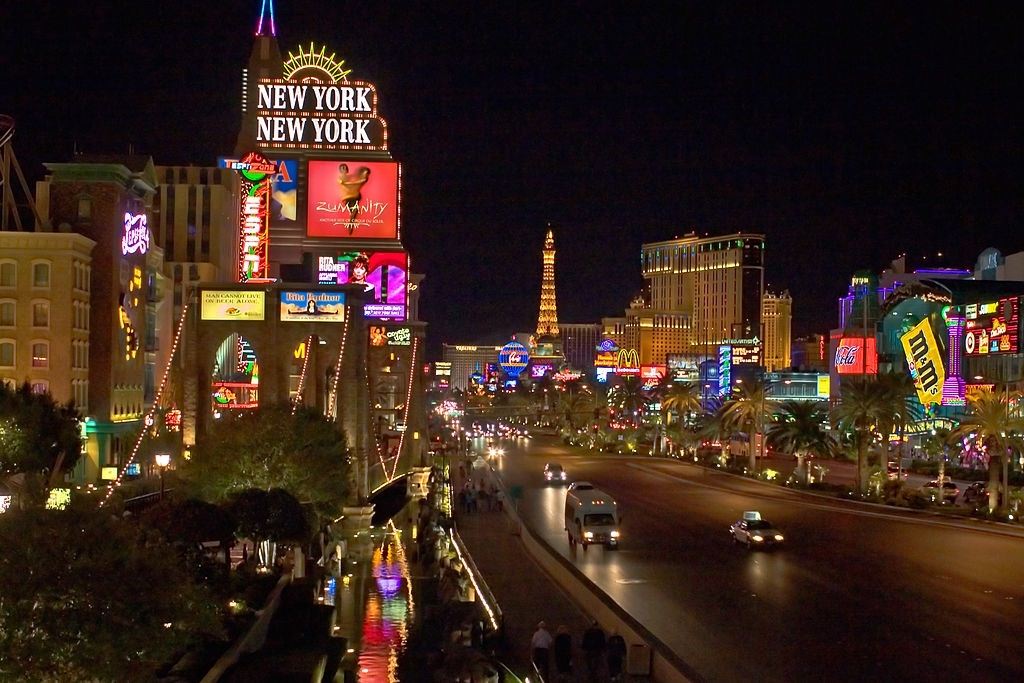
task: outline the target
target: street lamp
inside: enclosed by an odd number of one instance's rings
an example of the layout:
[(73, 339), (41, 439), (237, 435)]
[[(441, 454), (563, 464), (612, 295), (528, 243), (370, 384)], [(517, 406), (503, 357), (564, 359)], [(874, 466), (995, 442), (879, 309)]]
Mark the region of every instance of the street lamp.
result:
[(155, 461), (159, 469), (160, 477), (160, 495), (159, 499), (163, 501), (165, 492), (164, 479), (164, 473), (170, 462), (171, 456), (167, 453), (160, 453), (155, 455)]

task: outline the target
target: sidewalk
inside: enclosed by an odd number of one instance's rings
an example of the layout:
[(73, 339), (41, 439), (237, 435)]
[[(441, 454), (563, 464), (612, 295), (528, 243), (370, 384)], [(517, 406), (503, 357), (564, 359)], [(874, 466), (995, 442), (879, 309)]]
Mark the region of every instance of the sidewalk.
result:
[[(573, 670), (578, 673), (585, 670), (580, 644), (583, 632), (589, 624), (589, 619), (568, 597), (556, 583), (528, 556), (516, 530), (503, 512), (482, 510), (469, 514), (455, 510), (457, 529), (476, 564), (495, 597), (503, 614), (505, 634), (505, 651), (498, 653), (515, 672), (532, 674), (530, 641), (539, 621), (545, 621), (549, 632), (554, 636), (559, 625), (565, 625), (572, 636), (574, 655)], [(453, 462), (453, 481), (457, 492), (464, 484)], [(554, 661), (550, 669), (554, 680)]]

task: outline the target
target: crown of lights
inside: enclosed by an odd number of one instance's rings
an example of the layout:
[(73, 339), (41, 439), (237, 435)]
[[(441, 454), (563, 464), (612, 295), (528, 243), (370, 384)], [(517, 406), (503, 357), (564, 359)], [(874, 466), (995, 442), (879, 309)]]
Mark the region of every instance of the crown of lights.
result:
[(326, 46), (321, 46), (318, 52), (315, 43), (311, 42), (307, 53), (302, 45), (299, 45), (297, 55), (289, 51), (288, 58), (283, 64), (283, 75), (286, 80), (305, 80), (311, 76), (303, 76), (301, 72), (310, 71), (317, 72), (322, 75), (321, 81), (334, 83), (347, 81), (348, 76), (352, 70), (344, 68), (344, 60), (336, 60), (336, 53), (332, 52), (330, 56), (326, 56)]

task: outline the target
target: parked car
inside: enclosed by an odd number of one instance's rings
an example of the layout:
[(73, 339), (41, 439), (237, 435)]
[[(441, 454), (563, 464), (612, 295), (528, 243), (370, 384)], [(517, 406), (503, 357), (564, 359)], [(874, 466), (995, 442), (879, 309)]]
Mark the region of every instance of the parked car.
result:
[[(942, 500), (948, 502), (955, 502), (960, 492), (959, 486), (954, 481), (945, 480), (942, 485)], [(939, 486), (938, 480), (932, 480), (922, 486), (922, 492), (934, 498)]]
[(887, 465), (887, 471), (888, 479), (893, 480), (906, 480), (908, 476), (908, 472), (905, 470), (902, 471), (898, 463), (890, 461)]
[(987, 486), (987, 482), (983, 481), (974, 481), (965, 488), (963, 494), (963, 502), (966, 504), (982, 504), (986, 503), (988, 499)]

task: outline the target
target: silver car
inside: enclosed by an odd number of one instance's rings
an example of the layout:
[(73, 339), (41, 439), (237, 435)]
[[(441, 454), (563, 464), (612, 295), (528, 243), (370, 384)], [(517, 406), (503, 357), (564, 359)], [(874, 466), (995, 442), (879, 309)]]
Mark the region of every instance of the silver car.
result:
[(745, 512), (744, 517), (730, 526), (730, 533), (734, 543), (743, 543), (748, 549), (755, 548), (770, 548), (782, 545), (785, 539), (783, 534), (770, 522), (761, 518), (760, 513), (754, 512)]

